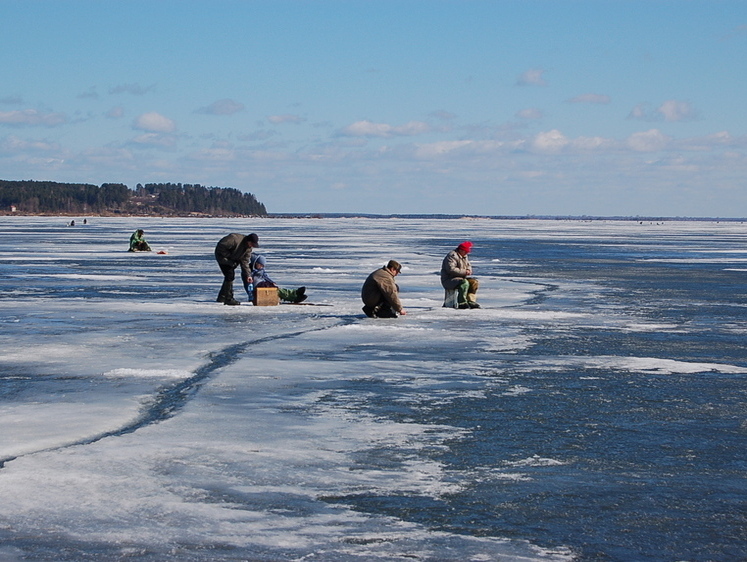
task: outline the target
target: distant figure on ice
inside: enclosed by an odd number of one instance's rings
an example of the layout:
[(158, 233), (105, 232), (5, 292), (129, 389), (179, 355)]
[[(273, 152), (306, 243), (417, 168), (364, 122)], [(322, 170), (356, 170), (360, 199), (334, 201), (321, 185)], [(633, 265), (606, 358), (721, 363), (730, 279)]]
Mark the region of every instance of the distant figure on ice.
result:
[(398, 314), (405, 316), (406, 312), (402, 307), (398, 294), (399, 288), (394, 279), (401, 272), (401, 265), (396, 261), (390, 260), (387, 265), (371, 273), (364, 283), (361, 293), (361, 297), (364, 304), (363, 311), (370, 318), (396, 318)]
[(248, 295), (250, 300), (253, 300), (255, 288), (266, 287), (273, 287), (277, 288), (278, 296), (280, 300), (293, 303), (300, 303), (307, 299), (306, 291), (306, 287), (302, 286), (297, 289), (290, 289), (280, 288), (268, 275), (266, 269), (266, 261), (263, 255), (252, 256), (251, 263), (252, 272), (250, 280), (242, 277), (244, 283), (244, 287)]
[(465, 241), (458, 245), (457, 248), (449, 252), (443, 261), (441, 271), (441, 285), (448, 291), (457, 290), (457, 308), (461, 309), (476, 308), (481, 308), (476, 299), (476, 294), (479, 284), (477, 279), (472, 277), (472, 270), (468, 255), (471, 251), (473, 245), (470, 241)]
[(75, 220), (72, 220), (69, 224), (69, 226), (75, 226)]
[(232, 233), (222, 238), (217, 244), (215, 250), (215, 258), (223, 274), (224, 278), (219, 294), (216, 300), (227, 305), (240, 305), (239, 301), (234, 298), (233, 287), (236, 267), (241, 266), (242, 280), (251, 278), (250, 260), (253, 248), (259, 248), (258, 235), (254, 233), (247, 235)]
[(131, 235), (130, 239), (129, 250), (127, 250), (131, 252), (142, 251), (151, 251), (151, 248), (145, 239), (144, 235), (144, 231), (142, 229), (138, 229)]

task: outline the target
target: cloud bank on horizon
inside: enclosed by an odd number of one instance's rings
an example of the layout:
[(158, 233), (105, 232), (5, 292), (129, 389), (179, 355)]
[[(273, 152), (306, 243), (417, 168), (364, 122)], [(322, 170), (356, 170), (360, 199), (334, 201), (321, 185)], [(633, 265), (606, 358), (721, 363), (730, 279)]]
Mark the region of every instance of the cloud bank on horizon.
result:
[(182, 182), (252, 191), (270, 212), (439, 213), (494, 215), (584, 215), (747, 216), (747, 118), (743, 109), (747, 6), (742, 0), (721, 0), (599, 2), (594, 0), (458, 1), (225, 1), (214, 3), (203, 0), (107, 3), (90, 0), (11, 0), (0, 3), (0, 28), (7, 46), (0, 54), (6, 78), (0, 88), (0, 179), (27, 179), (90, 183)]

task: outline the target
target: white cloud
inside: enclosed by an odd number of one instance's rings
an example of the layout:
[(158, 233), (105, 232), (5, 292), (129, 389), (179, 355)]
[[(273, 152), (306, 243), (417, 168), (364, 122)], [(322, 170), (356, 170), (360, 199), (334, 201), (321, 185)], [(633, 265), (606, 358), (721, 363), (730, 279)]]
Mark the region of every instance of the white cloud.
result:
[(392, 126), (387, 124), (370, 122), (370, 121), (365, 120), (356, 122), (342, 129), (340, 133), (344, 136), (357, 136), (380, 137), (386, 137), (391, 136)]
[(721, 131), (707, 136), (706, 138), (711, 141), (715, 144), (727, 145), (731, 144), (734, 140), (731, 134), (727, 131)]
[(573, 148), (584, 151), (614, 148), (619, 144), (614, 141), (603, 137), (596, 136), (594, 137), (579, 137), (573, 140), (572, 143)]
[(599, 104), (609, 104), (611, 100), (610, 96), (601, 94), (586, 93), (575, 97), (568, 100), (569, 103), (576, 103)]
[(12, 135), (7, 137), (0, 142), (0, 152), (5, 153), (38, 152), (56, 152), (60, 150), (60, 145), (56, 143), (44, 140), (25, 140)]
[(395, 136), (413, 136), (427, 133), (431, 131), (431, 127), (427, 123), (419, 121), (411, 121), (406, 124), (397, 127), (383, 123), (375, 123), (365, 120), (356, 122), (342, 129), (338, 134), (342, 136), (365, 137), (376, 137), (387, 138)]
[(495, 140), (455, 140), (453, 141), (440, 141), (431, 143), (415, 144), (415, 149), (414, 154), (417, 158), (424, 159), (437, 159), (442, 156), (447, 155), (459, 157), (464, 156), (476, 157), (485, 156), (492, 158), (501, 153), (510, 153), (521, 149), (525, 143), (520, 140), (507, 142)]
[(669, 171), (683, 173), (696, 173), (701, 169), (698, 165), (685, 159), (682, 155), (674, 155), (657, 162), (657, 165), (661, 168)]
[(67, 122), (67, 118), (64, 114), (58, 113), (42, 113), (33, 109), (22, 110), (6, 112), (0, 112), (0, 124), (15, 126), (39, 126), (54, 127), (63, 124)]
[(281, 115), (276, 115), (268, 116), (268, 121), (274, 124), (292, 123), (297, 124), (301, 123), (305, 121), (305, 119), (297, 115), (289, 114), (285, 114)]
[(633, 150), (641, 152), (652, 152), (661, 150), (667, 147), (671, 140), (671, 137), (667, 136), (657, 129), (652, 129), (647, 131), (635, 133), (629, 136), (627, 140), (627, 145)]
[(674, 100), (666, 100), (657, 110), (658, 113), (663, 116), (664, 120), (672, 122), (692, 120), (696, 118), (696, 112), (689, 102)]
[(176, 130), (176, 125), (174, 121), (156, 112), (150, 112), (139, 115), (133, 122), (133, 128), (135, 129), (159, 133), (170, 133)]
[(690, 151), (697, 151), (702, 152), (725, 148), (741, 148), (747, 146), (747, 136), (735, 137), (726, 130), (715, 133), (699, 137), (695, 137), (682, 140), (677, 143), (677, 148)]
[(571, 143), (566, 136), (557, 129), (554, 129), (549, 131), (539, 133), (532, 141), (532, 147), (536, 150), (542, 152), (550, 152), (552, 153), (561, 151)]
[(534, 68), (526, 71), (517, 78), (516, 84), (520, 86), (548, 86), (543, 76), (545, 69)]
[(620, 143), (612, 139), (598, 136), (592, 137), (578, 137), (574, 139), (569, 138), (556, 128), (549, 131), (541, 132), (532, 138), (524, 140), (501, 141), (495, 140), (465, 140), (443, 141), (421, 144), (415, 144), (415, 156), (419, 158), (436, 158), (446, 155), (487, 155), (508, 154), (513, 152), (530, 150), (536, 154), (579, 153), (591, 151), (610, 150), (619, 150)]
[(689, 102), (677, 100), (667, 100), (660, 105), (657, 109), (651, 111), (648, 104), (642, 103), (635, 106), (628, 115), (628, 119), (647, 121), (666, 121), (670, 122), (689, 121), (697, 118), (697, 112)]
[(393, 129), (395, 135), (404, 136), (413, 136), (427, 133), (431, 130), (430, 126), (426, 123), (421, 121), (411, 121), (406, 124)]
[(151, 146), (163, 148), (173, 148), (176, 144), (176, 138), (172, 135), (167, 135), (151, 132), (137, 136), (130, 141), (135, 145), (146, 146)]
[(428, 158), (441, 155), (473, 145), (475, 141), (465, 140), (460, 141), (443, 141), (432, 143), (416, 145), (416, 149), (415, 153), (417, 157), (424, 158)]
[(633, 108), (630, 112), (627, 118), (635, 120), (650, 120), (648, 109), (646, 104), (640, 103)]
[(213, 115), (231, 115), (241, 111), (246, 107), (244, 105), (231, 99), (223, 99), (214, 102), (206, 107), (201, 108), (196, 111), (197, 113)]
[(532, 119), (530, 120), (540, 119), (544, 116), (543, 112), (537, 108), (527, 108), (516, 112), (515, 116), (522, 119)]

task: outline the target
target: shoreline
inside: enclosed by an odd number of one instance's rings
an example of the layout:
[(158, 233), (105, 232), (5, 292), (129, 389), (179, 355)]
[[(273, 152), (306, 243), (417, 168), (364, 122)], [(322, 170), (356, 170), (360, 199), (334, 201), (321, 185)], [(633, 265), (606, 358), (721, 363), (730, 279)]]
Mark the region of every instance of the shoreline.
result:
[(269, 213), (265, 215), (232, 215), (195, 213), (179, 214), (146, 214), (112, 213), (79, 214), (73, 213), (34, 213), (0, 212), (0, 217), (35, 217), (86, 218), (90, 217), (111, 218), (165, 218), (246, 219), (345, 219), (422, 219), (445, 220), (508, 220), (513, 221), (528, 220), (565, 221), (592, 222), (594, 221), (647, 222), (747, 222), (747, 217), (685, 217), (639, 216), (531, 215), (514, 216), (506, 215), (426, 214), (405, 213), (391, 214), (344, 213)]

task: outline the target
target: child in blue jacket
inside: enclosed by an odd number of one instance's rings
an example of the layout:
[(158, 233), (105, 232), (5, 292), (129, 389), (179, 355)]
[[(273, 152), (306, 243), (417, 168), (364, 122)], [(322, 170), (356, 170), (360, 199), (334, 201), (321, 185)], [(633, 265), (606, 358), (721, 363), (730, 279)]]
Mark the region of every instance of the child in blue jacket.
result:
[(276, 283), (270, 278), (265, 269), (266, 261), (263, 255), (253, 255), (251, 259), (250, 266), (252, 270), (252, 276), (251, 280), (244, 279), (244, 286), (251, 301), (253, 298), (253, 289), (259, 287), (277, 287), (278, 295), (280, 300), (295, 303), (303, 302), (308, 297), (305, 293), (306, 287), (300, 287), (297, 289), (286, 289), (278, 287)]

